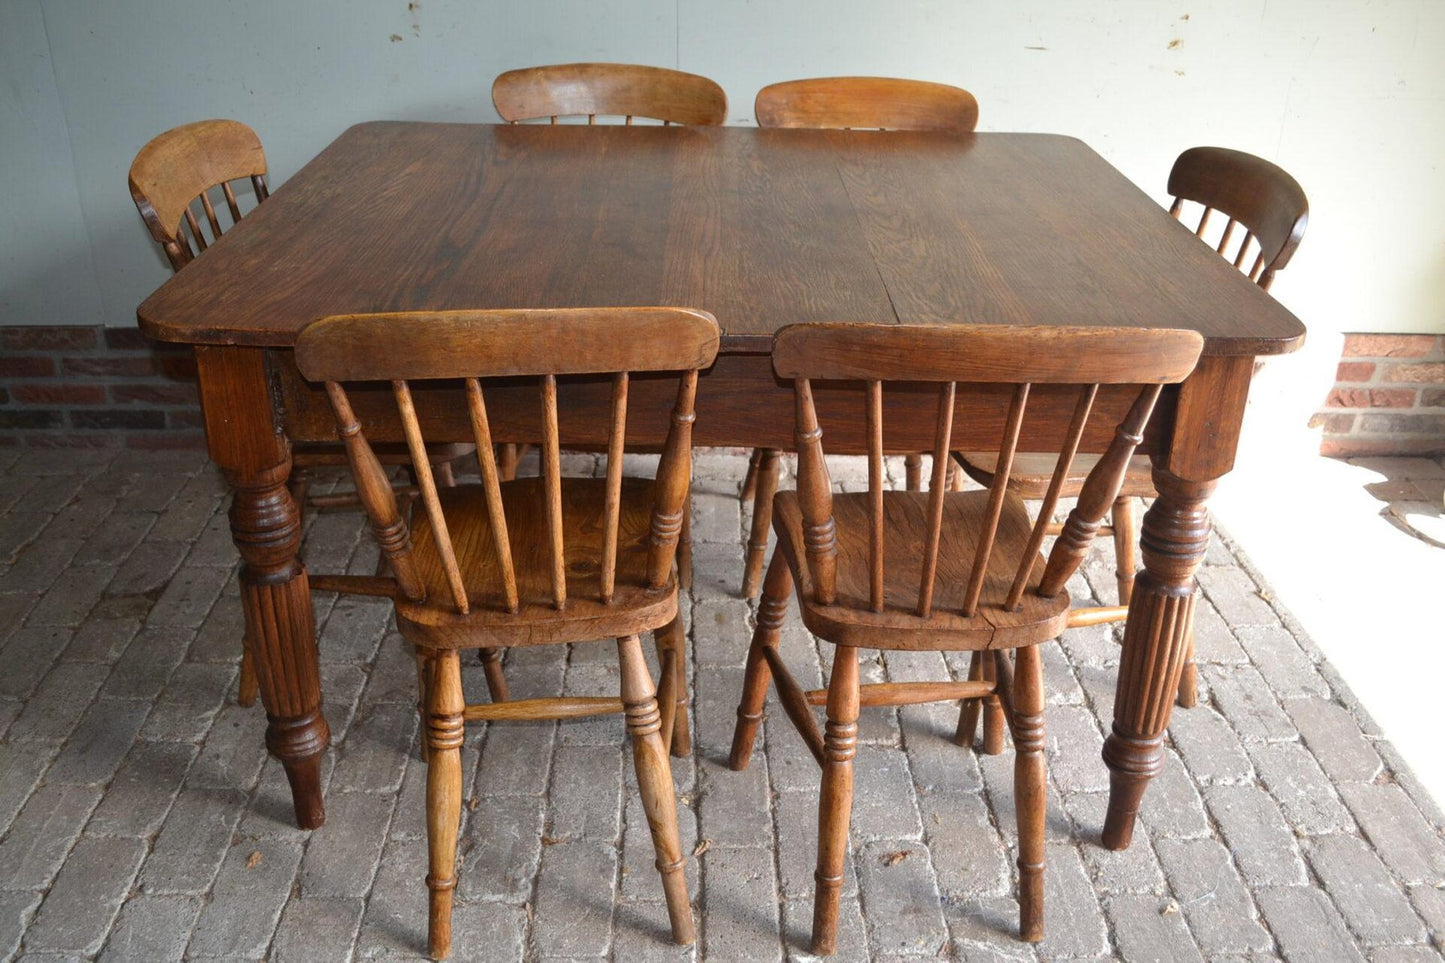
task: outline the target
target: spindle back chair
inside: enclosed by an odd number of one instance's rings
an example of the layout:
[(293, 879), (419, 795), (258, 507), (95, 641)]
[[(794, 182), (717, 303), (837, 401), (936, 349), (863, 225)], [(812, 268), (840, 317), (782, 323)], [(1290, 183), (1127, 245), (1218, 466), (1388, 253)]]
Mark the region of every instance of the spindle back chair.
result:
[(179, 270), (225, 231), (213, 200), (223, 201), (234, 226), (243, 216), (241, 202), (232, 186), (236, 182), (248, 182), (254, 205), (266, 199), (269, 193), (266, 160), (260, 140), (252, 129), (238, 121), (217, 119), (185, 124), (160, 134), (145, 145), (133, 160), (128, 177), (132, 197), (153, 239), (161, 245), (173, 269)]
[[(567, 719), (610, 712), (625, 712), (641, 794), (653, 833), (674, 939), (689, 944), (693, 937), (668, 757), (681, 639), (670, 640), (663, 659), (661, 708), (639, 646), (638, 633), (676, 626), (677, 596), (674, 556), (688, 500), (691, 428), (698, 370), (711, 364), (719, 345), (716, 322), (703, 312), (671, 308), (464, 311), (341, 316), (318, 320), (302, 331), (295, 350), (302, 375), (325, 384), (367, 514), (395, 577), (377, 581), (377, 593), (393, 597), (399, 631), (421, 655), (426, 713), (431, 909), (428, 944), (435, 958), (447, 954), (461, 792), (460, 749), (464, 719)], [(459, 381), (476, 445), (481, 482), (438, 490), (423, 458), (416, 460), (422, 510), (408, 523), (382, 473), (352, 402), (364, 383), (388, 385), (410, 450), (423, 451), (425, 428), (410, 385), (440, 380)], [(622, 679), (619, 698), (541, 698), (467, 706), (462, 696), (458, 649), (584, 642), (609, 637), (617, 639)], [(503, 481), (494, 452), (483, 380), (531, 378), (538, 384), (542, 433), (540, 477)], [(562, 478), (557, 380), (571, 377), (611, 381), (606, 478)], [(655, 479), (624, 478), (622, 471), (630, 377), (652, 372), (678, 372), (676, 401)]]
[(759, 127), (798, 128), (871, 129), (972, 132), (977, 124), (978, 102), (969, 91), (946, 84), (897, 78), (849, 76), (805, 79), (775, 83), (761, 89), (755, 97), (755, 116)]
[[(858, 707), (997, 698), (1013, 733), (1017, 751), (1015, 790), (1019, 836), (1020, 934), (1027, 941), (1042, 937), (1044, 788), (1042, 675), (1037, 645), (1062, 632), (1070, 609), (1065, 583), (1078, 567), (1125, 471), (1164, 385), (1183, 380), (1195, 366), (1203, 340), (1195, 331), (1144, 329), (802, 324), (780, 330), (773, 344), (774, 373), (795, 383), (798, 489), (775, 496), (773, 522), (779, 542), (768, 570), (746, 671), (730, 762), (738, 770), (748, 763), (770, 677), (791, 720), (823, 770), (812, 951), (833, 953), (850, 813)], [(932, 484), (928, 492), (885, 491), (885, 384), (901, 381), (934, 385), (938, 395)], [(1020, 498), (1006, 487), (1007, 471), (1023, 432), (1033, 389), (1071, 392), (1074, 406), (1039, 522), (1031, 520)], [(943, 482), (952, 441), (955, 396), (960, 389), (996, 399), (1003, 414), (997, 458), (1004, 468), (988, 491), (952, 492)], [(969, 650), (992, 655), (988, 673), (974, 672), (966, 682), (859, 684), (857, 653), (858, 649)], [(860, 397), (867, 442), (868, 491), (833, 494), (814, 394), (819, 385), (831, 392), (830, 410), (841, 411), (843, 392)], [(805, 627), (836, 648), (827, 690), (802, 692), (778, 653), (781, 623), (795, 583)], [(1085, 482), (1076, 507), (1047, 557), (1040, 554), (1047, 519), (1095, 413), (1115, 426), (1110, 443)], [(810, 706), (827, 704), (827, 727), (820, 733)]]
[[(1291, 260), (1308, 223), (1308, 201), (1298, 182), (1279, 166), (1251, 154), (1220, 147), (1194, 147), (1181, 152), (1171, 170), (1166, 188), (1172, 197), (1170, 213), (1192, 230), (1267, 291), (1276, 273)], [(1126, 617), (1135, 575), (1138, 534), (1133, 499), (1156, 497), (1149, 457), (1137, 456), (1132, 462), (1111, 513), (1110, 524), (1099, 531), (1112, 534), (1115, 548), (1118, 605), (1076, 609), (1070, 624), (1083, 625), (1120, 621)], [(1052, 454), (1027, 452), (1019, 454), (1009, 474), (1009, 486), (1027, 500), (1041, 498), (1046, 490)], [(956, 457), (965, 472), (982, 485), (991, 485), (997, 464), (989, 452), (968, 452)], [(1197, 703), (1197, 673), (1191, 644), (1178, 689), (1178, 703), (1187, 709)], [(1064, 497), (1077, 495), (1092, 461), (1086, 456), (1064, 484)], [(1216, 210), (1226, 217), (1222, 226), (1210, 217)], [(996, 746), (998, 741), (986, 734), (986, 744)], [(996, 731), (991, 722), (985, 730)]]
[(510, 124), (547, 118), (554, 125), (563, 117), (586, 116), (588, 124), (594, 124), (598, 116), (620, 116), (628, 126), (638, 117), (660, 121), (665, 125), (721, 125), (726, 119), (727, 101), (724, 89), (708, 78), (677, 70), (650, 66), (607, 63), (573, 63), (508, 70), (496, 77), (491, 94), (498, 114)]
[[(759, 127), (770, 128), (911, 130), (968, 133), (976, 129), (979, 104), (969, 91), (940, 83), (884, 77), (828, 77), (779, 82), (765, 87), (756, 95), (754, 108)], [(748, 598), (756, 594), (761, 582), (771, 516), (770, 502), (780, 475), (780, 455), (776, 450), (761, 449), (753, 451), (743, 484), (742, 499), (754, 501), (742, 591)], [(919, 490), (922, 458), (916, 453), (907, 454), (905, 461), (909, 490)]]
[[(1276, 272), (1286, 266), (1300, 243), (1308, 221), (1308, 203), (1302, 188), (1290, 174), (1271, 162), (1245, 152), (1217, 147), (1188, 148), (1177, 158), (1169, 176), (1167, 189), (1173, 200), (1169, 213), (1183, 221), (1186, 201), (1201, 207), (1193, 232), (1205, 239), (1215, 210), (1227, 217), (1223, 230), (1209, 238), (1217, 250), (1263, 288), (1269, 290)], [(1242, 226), (1245, 233), (1236, 239), (1235, 230)]]

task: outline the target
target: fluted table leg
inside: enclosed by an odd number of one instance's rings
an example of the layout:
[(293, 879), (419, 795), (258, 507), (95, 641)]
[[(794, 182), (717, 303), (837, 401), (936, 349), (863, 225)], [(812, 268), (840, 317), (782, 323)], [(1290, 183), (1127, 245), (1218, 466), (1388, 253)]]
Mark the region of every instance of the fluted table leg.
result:
[(246, 637), (268, 719), (266, 742), (269, 751), (281, 761), (289, 779), (298, 826), (309, 829), (323, 825), (325, 817), (320, 785), (320, 760), (331, 738), (322, 710), (313, 612), (306, 570), (297, 557), (300, 538), (300, 514), (287, 486), (291, 466), (289, 446), (277, 428), (266, 376), (264, 350), (255, 348), (203, 347), (196, 349), (209, 452), (235, 491), (230, 517), (233, 540), (243, 561), (240, 577)]
[(1102, 756), (1110, 771), (1110, 798), (1101, 841), (1107, 849), (1127, 849), (1145, 789), (1163, 762), (1162, 741), (1191, 641), (1196, 571), (1206, 552), (1212, 525), (1205, 504), (1220, 478), (1232, 468), (1253, 365), (1252, 357), (1206, 357), (1179, 390), (1172, 443), (1167, 457), (1156, 458), (1153, 479), (1159, 495), (1142, 520), (1140, 548), (1144, 566), (1136, 580), (1129, 606), (1117, 683), (1112, 733), (1106, 738)]

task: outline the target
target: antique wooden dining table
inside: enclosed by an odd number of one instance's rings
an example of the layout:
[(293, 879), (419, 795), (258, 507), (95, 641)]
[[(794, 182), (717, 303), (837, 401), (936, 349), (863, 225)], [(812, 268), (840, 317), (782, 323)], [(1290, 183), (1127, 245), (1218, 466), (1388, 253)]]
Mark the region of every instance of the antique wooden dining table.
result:
[[(772, 376), (770, 338), (784, 324), (806, 321), (1183, 327), (1205, 335), (1204, 355), (1192, 377), (1163, 397), (1140, 449), (1153, 457), (1157, 497), (1142, 520), (1142, 562), (1126, 625), (1111, 729), (1103, 753), (1112, 780), (1104, 845), (1127, 847), (1144, 788), (1162, 764), (1162, 738), (1187, 649), (1196, 571), (1211, 535), (1206, 503), (1218, 480), (1231, 470), (1256, 357), (1291, 351), (1304, 339), (1302, 324), (1081, 141), (1064, 136), (621, 126), (513, 126), (376, 122), (352, 126), (236, 227), (139, 306), (139, 326), (153, 339), (195, 345), (209, 453), (235, 490), (230, 520), (239, 555), (246, 631), (268, 717), (267, 746), (288, 772), (299, 825), (321, 826), (320, 758), (328, 746), (307, 570), (297, 557), (301, 520), (287, 488), (290, 442), (335, 438), (323, 392), (297, 375), (290, 350), (305, 324), (329, 314), (398, 310), (627, 305), (689, 305), (715, 314), (723, 331), (721, 353), (699, 384), (695, 445), (792, 447), (791, 389)], [(607, 432), (597, 386), (565, 385), (560, 404), (564, 444), (597, 444)], [(1004, 406), (975, 392), (958, 392), (954, 448), (996, 448)], [(890, 397), (887, 416), (903, 444), (929, 450), (935, 393)], [(1073, 403), (1043, 395), (1033, 403), (1020, 450), (1058, 447)], [(659, 442), (669, 401), (643, 381), (634, 386), (629, 445)], [(862, 413), (837, 407), (822, 390), (817, 401), (830, 451), (863, 450)], [(537, 438), (535, 402), (490, 394), (495, 438)], [(446, 406), (447, 385), (417, 400), (431, 437), (470, 438), (463, 407)], [(360, 412), (373, 439), (400, 438), (379, 404)], [(1101, 451), (1109, 438), (1089, 435), (1083, 449)]]

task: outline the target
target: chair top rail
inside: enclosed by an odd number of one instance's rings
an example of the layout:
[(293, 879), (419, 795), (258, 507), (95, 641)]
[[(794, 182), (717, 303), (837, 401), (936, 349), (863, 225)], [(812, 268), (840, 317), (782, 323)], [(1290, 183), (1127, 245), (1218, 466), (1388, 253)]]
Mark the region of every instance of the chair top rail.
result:
[(311, 323), (296, 341), (296, 360), (301, 373), (312, 381), (370, 381), (500, 377), (546, 374), (558, 375), (680, 370), (707, 367), (717, 352), (719, 337), (716, 321), (705, 312), (682, 308), (643, 307), (635, 308), (494, 310), (392, 313), (332, 316)]
[(977, 125), (978, 105), (976, 98), (966, 90), (946, 84), (896, 78), (851, 76), (805, 79), (775, 83), (760, 90), (755, 99), (754, 113), (760, 127), (877, 129), (972, 132)]
[(849, 380), (949, 381), (983, 383), (1139, 384), (1180, 382), (1193, 371), (1204, 341), (1198, 333), (1189, 330), (984, 325), (887, 325), (824, 323), (793, 324), (778, 331), (773, 344), (773, 368), (780, 377)]
[(499, 75), (493, 83), (492, 98), (499, 115), (510, 123), (566, 116), (607, 116), (640, 117), (688, 125), (720, 125), (726, 120), (727, 98), (721, 86), (706, 77), (672, 69), (651, 66), (609, 63), (572, 63), (509, 70)]

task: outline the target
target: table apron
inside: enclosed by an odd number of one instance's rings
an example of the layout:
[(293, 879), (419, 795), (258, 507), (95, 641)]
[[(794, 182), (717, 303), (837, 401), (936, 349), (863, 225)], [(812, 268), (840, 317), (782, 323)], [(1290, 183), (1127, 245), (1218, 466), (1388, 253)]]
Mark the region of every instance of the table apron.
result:
[[(693, 442), (698, 446), (794, 448), (792, 385), (775, 377), (767, 355), (723, 355), (700, 377)], [(271, 351), (271, 371), (280, 420), (293, 441), (328, 441), (338, 437), (324, 390), (301, 379), (287, 350)], [(884, 394), (884, 431), (889, 450), (898, 453), (931, 450), (938, 407), (938, 387), (925, 384), (889, 385)], [(611, 383), (605, 379), (559, 379), (558, 399), (561, 440), (565, 447), (605, 447)], [(954, 450), (997, 450), (1012, 389), (1011, 385), (973, 386), (957, 394), (953, 433)], [(542, 435), (540, 397), (534, 380), (487, 381), (485, 393), (494, 440), (535, 443)], [(629, 392), (627, 443), (633, 449), (657, 448), (663, 443), (677, 383), (674, 375), (633, 375)], [(855, 387), (820, 383), (813, 387), (827, 452), (860, 453), (866, 452), (864, 394)], [(1059, 449), (1079, 392), (1074, 387), (1034, 386), (1018, 450), (1047, 451)], [(472, 441), (464, 395), (455, 382), (411, 386), (427, 441)], [(348, 394), (369, 438), (377, 442), (404, 441), (390, 391), (383, 385), (353, 387)], [(1102, 452), (1138, 389), (1102, 387), (1081, 450)], [(1140, 451), (1162, 453), (1172, 421), (1176, 391), (1166, 390)]]

